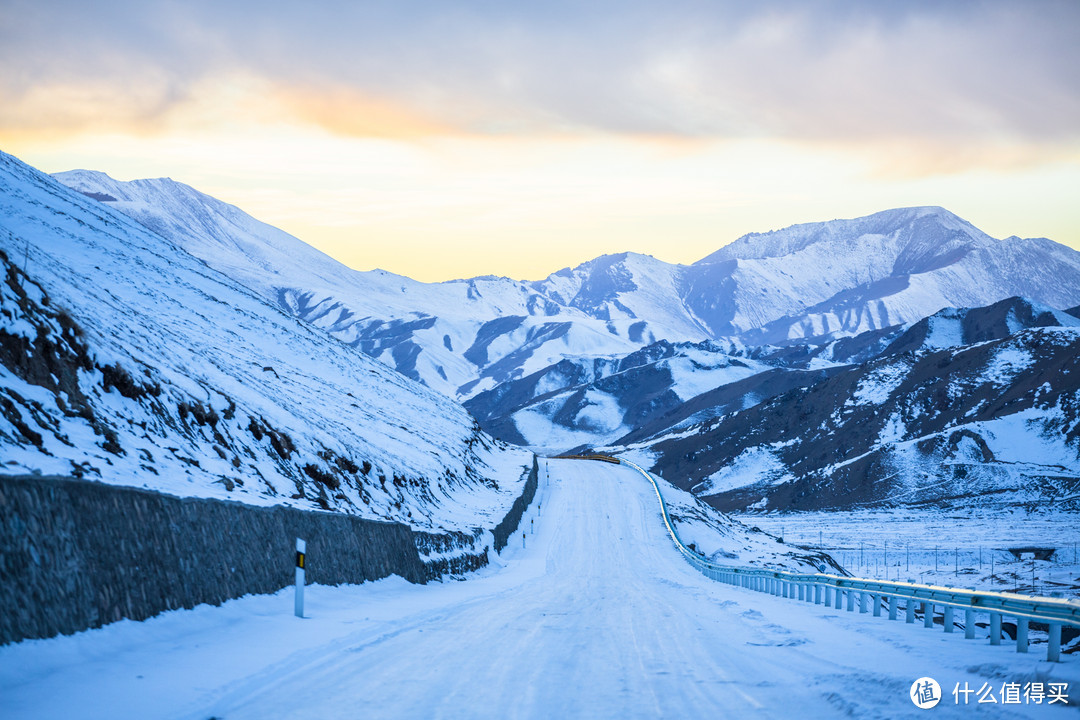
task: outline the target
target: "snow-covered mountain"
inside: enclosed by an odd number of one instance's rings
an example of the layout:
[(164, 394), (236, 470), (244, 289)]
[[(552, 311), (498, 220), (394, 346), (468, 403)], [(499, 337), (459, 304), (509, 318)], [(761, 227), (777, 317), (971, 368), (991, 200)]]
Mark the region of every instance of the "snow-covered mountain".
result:
[(655, 471), (721, 509), (793, 510), (844, 509), (867, 505), (994, 504), (1080, 509), (1080, 323), (1073, 317), (1017, 298), (985, 308), (947, 309), (910, 327), (877, 359), (833, 371), (821, 380), (740, 410), (736, 408), (705, 422), (661, 430), (650, 439), (627, 437), (617, 449), (647, 461)]
[(76, 171), (56, 175), (62, 182), (125, 213), (292, 313), (440, 392), (463, 400), (569, 360), (587, 364), (597, 357), (624, 356), (654, 342), (686, 343), (733, 338), (743, 346), (823, 341), (917, 321), (945, 307), (983, 306), (1018, 294), (1059, 309), (1080, 304), (1080, 253), (1045, 239), (994, 239), (942, 208), (893, 209), (862, 218), (801, 225), (770, 233), (747, 235), (692, 265), (673, 265), (634, 252), (604, 256), (531, 283), (489, 276), (439, 283), (421, 283), (383, 271), (355, 272), (284, 232), (257, 221), (236, 208), (168, 179), (118, 182), (98, 172)]
[(720, 281), (734, 286), (732, 294), (708, 313), (697, 309), (715, 335), (740, 334), (750, 344), (771, 344), (838, 333), (851, 334), (915, 321), (946, 307), (978, 307), (1017, 295), (1058, 308), (1070, 307), (1080, 288), (1080, 253), (1049, 240), (1012, 237), (997, 241), (950, 212), (936, 206), (888, 210), (862, 218), (798, 225), (770, 233), (747, 235), (694, 264), (704, 281), (701, 295), (709, 296), (708, 286)]
[(765, 372), (778, 362), (767, 355), (770, 349), (742, 349), (733, 344), (708, 341), (675, 344), (662, 340), (623, 357), (569, 358), (517, 380), (505, 382), (466, 401), (465, 407), (477, 418), (482, 427), (501, 439), (547, 450), (559, 450), (610, 443), (684, 405), (701, 394)]
[[(462, 407), (294, 317), (163, 237), (115, 210), (70, 189), (8, 155), (0, 154), (0, 257), (4, 270), (0, 293), (0, 473), (74, 475), (183, 495), (222, 497), (257, 504), (286, 504), (337, 510), (372, 518), (397, 520), (421, 528), (469, 529), (496, 525), (519, 492), (532, 456), (487, 437)], [(244, 215), (184, 216), (184, 203), (153, 212), (174, 214), (176, 222), (201, 222), (205, 232), (189, 236), (234, 250), (217, 256), (225, 269), (252, 273), (251, 257), (266, 259), (265, 280), (289, 269), (306, 246), (247, 222)], [(228, 221), (235, 221), (236, 233), (211, 236)], [(250, 233), (264, 231), (249, 255)], [(174, 186), (178, 204), (187, 191)]]

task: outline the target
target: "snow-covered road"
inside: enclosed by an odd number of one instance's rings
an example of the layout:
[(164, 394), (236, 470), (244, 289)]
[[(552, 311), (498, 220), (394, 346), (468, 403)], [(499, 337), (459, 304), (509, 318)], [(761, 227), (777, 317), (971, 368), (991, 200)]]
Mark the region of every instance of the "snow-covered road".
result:
[(683, 562), (665, 533), (656, 498), (647, 482), (631, 468), (596, 462), (562, 460), (542, 464), (540, 492), (525, 518), (525, 548), (520, 531), (496, 563), (464, 580), (414, 587), (397, 578), (360, 586), (307, 588), (308, 619), (292, 618), (290, 591), (166, 614), (143, 623), (124, 622), (74, 636), (0, 648), (0, 718), (316, 718), (805, 717), (922, 715), (907, 697), (912, 681), (923, 676), (935, 677), (945, 692), (937, 716), (1068, 717), (1074, 713), (1032, 704), (955, 706), (952, 691), (957, 682), (977, 690), (986, 683), (998, 694), (1003, 682), (1069, 682), (1073, 704), (1080, 686), (1080, 665), (1074, 657), (1056, 666), (1041, 661), (1038, 649), (1026, 656), (963, 637), (766, 595), (711, 582)]

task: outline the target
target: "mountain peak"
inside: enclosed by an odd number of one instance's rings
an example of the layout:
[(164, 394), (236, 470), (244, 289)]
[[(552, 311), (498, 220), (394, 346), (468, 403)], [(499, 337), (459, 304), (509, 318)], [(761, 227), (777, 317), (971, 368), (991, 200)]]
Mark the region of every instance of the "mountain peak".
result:
[(897, 243), (916, 240), (922, 243), (939, 241), (943, 243), (961, 237), (973, 243), (984, 243), (993, 239), (965, 220), (941, 206), (914, 206), (881, 211), (862, 217), (792, 225), (782, 229), (761, 233), (748, 233), (695, 263), (699, 265), (738, 259), (762, 259), (795, 254), (815, 245), (835, 245), (848, 250), (864, 237), (879, 236), (894, 238)]

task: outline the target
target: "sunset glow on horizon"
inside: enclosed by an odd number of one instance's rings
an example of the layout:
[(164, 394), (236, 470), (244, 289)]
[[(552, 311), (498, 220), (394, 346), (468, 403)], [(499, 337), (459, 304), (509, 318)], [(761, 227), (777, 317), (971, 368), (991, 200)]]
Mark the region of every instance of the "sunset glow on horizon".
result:
[(118, 179), (170, 176), (284, 229), (358, 270), (381, 268), (430, 282), (492, 273), (531, 280), (604, 253), (637, 251), (671, 262), (692, 263), (742, 234), (914, 205), (942, 205), (994, 236), (1046, 236), (1080, 250), (1080, 58), (1073, 39), (1080, 26), (1080, 8), (1073, 3), (973, 3), (944, 8), (928, 2), (871, 11), (854, 2), (774, 3), (753, 8), (711, 3), (554, 5), (550, 6), (416, 3), (394, 8), (363, 4), (291, 5), (115, 3), (95, 9), (78, 3), (17, 1), (0, 5), (0, 149), (49, 172), (83, 168), (103, 171)]

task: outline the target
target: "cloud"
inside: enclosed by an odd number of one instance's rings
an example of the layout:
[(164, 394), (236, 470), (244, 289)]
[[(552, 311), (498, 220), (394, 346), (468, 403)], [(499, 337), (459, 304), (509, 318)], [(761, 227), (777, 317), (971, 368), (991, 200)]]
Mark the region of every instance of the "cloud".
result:
[(0, 20), (0, 133), (133, 126), (146, 130), (176, 120), (175, 109), (193, 106), (239, 76), (262, 84), (280, 112), (339, 134), (362, 136), (459, 133), (493, 135), (621, 133), (692, 138), (772, 138), (825, 141), (911, 139), (967, 145), (1074, 142), (1080, 134), (1080, 5), (1069, 0), (1037, 2), (883, 3), (813, 1), (757, 3), (671, 2), (518, 3), (213, 1), (88, 3), (65, 0), (5, 0)]

